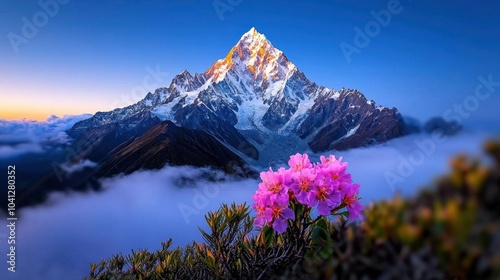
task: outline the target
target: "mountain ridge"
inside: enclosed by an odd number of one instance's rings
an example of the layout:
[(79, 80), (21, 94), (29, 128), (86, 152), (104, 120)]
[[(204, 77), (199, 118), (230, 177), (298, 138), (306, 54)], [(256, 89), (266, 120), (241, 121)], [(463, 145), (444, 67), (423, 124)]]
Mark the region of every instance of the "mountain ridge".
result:
[[(397, 109), (376, 106), (374, 101), (367, 100), (363, 94), (356, 90), (342, 89), (338, 91), (321, 86), (309, 80), (286, 56), (282, 51), (274, 47), (263, 34), (252, 28), (241, 37), (237, 44), (232, 47), (225, 57), (214, 62), (205, 72), (192, 74), (186, 69), (173, 78), (169, 86), (159, 88), (152, 93), (148, 93), (143, 100), (126, 107), (107, 112), (98, 112), (91, 118), (75, 124), (67, 133), (76, 139), (84, 131), (112, 123), (123, 122), (140, 114), (163, 121), (169, 121), (178, 126), (207, 132), (227, 147), (249, 162), (265, 165), (274, 159), (307, 149), (317, 152), (335, 149), (342, 150), (380, 143), (405, 134), (404, 123)], [(266, 147), (281, 142), (288, 143), (281, 150), (279, 145), (272, 155), (262, 154)], [(289, 139), (295, 139), (295, 147), (289, 145)], [(128, 129), (135, 124), (133, 122), (121, 128)]]

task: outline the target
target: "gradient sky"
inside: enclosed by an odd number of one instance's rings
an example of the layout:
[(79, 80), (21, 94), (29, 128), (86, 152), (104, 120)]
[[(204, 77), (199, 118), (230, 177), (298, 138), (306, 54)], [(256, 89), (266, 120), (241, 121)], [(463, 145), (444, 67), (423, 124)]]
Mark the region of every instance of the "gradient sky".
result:
[[(52, 1), (4, 0), (0, 4), (0, 118), (14, 119), (25, 118), (42, 120), (51, 115), (94, 113), (124, 106), (124, 96), (133, 101), (160, 86), (167, 86), (175, 75), (186, 68), (192, 73), (205, 71), (215, 60), (223, 57), (242, 35), (253, 26), (262, 33), (313, 81), (321, 85), (337, 89), (343, 87), (360, 89), (367, 98), (389, 107), (396, 107), (404, 114), (422, 119), (442, 114), (474, 93), (480, 75), (500, 82), (500, 4), (496, 1), (400, 1), (401, 13), (393, 14), (389, 24), (381, 30), (359, 54), (353, 54), (349, 63), (339, 46), (343, 41), (354, 46), (355, 27), (362, 29), (374, 19), (370, 12), (386, 9), (389, 1), (280, 1), (221, 0), (211, 1), (189, 0), (163, 0), (135, 1), (131, 0), (89, 1), (70, 0), (58, 6), (58, 11), (43, 24), (42, 7), (38, 4)], [(499, 124), (500, 86), (497, 91), (479, 105), (466, 121)], [(17, 53), (9, 38), (13, 33), (23, 37), (24, 16), (31, 23), (34, 18), (42, 25), (34, 35), (18, 45)], [(220, 16), (213, 3), (237, 4)], [(162, 73), (157, 80), (151, 79), (144, 83), (151, 69), (158, 69)]]

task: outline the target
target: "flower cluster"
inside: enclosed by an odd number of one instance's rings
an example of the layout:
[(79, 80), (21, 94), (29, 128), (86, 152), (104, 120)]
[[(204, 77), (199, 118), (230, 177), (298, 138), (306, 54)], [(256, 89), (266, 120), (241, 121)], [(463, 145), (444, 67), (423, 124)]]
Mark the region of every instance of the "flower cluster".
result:
[(359, 185), (352, 183), (351, 175), (346, 172), (347, 162), (342, 162), (342, 158), (337, 159), (332, 154), (328, 157), (320, 156), (320, 162), (312, 164), (307, 154), (297, 154), (290, 157), (289, 163), (290, 169), (279, 168), (276, 172), (271, 169), (260, 174), (262, 181), (253, 197), (254, 201), (253, 208), (256, 212), (255, 225), (261, 227), (265, 224), (272, 227), (277, 232), (281, 234), (286, 230), (288, 220), (294, 220), (295, 216), (292, 206), (292, 202), (297, 202), (311, 209), (316, 207), (318, 213), (323, 216), (333, 215), (336, 211), (345, 207), (348, 211), (350, 220), (354, 220), (360, 217), (363, 208), (358, 200)]

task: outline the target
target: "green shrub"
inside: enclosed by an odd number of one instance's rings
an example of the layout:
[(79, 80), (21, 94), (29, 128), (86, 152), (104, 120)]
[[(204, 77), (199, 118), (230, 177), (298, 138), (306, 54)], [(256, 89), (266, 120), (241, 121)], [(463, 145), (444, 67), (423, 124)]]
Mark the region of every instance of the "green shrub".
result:
[(253, 229), (254, 220), (247, 205), (222, 205), (219, 210), (207, 214), (205, 218), (209, 228), (206, 232), (200, 229), (204, 242), (191, 244), (184, 247), (171, 248), (172, 240), (162, 243), (162, 249), (155, 252), (134, 251), (128, 256), (116, 255), (97, 264), (91, 264), (89, 279), (340, 279), (500, 279), (500, 142), (488, 142), (485, 149), (492, 160), (489, 164), (481, 164), (479, 160), (461, 156), (451, 159), (451, 172), (436, 181), (433, 187), (426, 188), (413, 198), (404, 199), (398, 196), (390, 200), (373, 203), (364, 211), (364, 220), (360, 223), (347, 224), (345, 215), (337, 215), (334, 220), (321, 217), (314, 220), (301, 207), (294, 207), (295, 217), (283, 234), (277, 234), (271, 227), (265, 226), (259, 232)]

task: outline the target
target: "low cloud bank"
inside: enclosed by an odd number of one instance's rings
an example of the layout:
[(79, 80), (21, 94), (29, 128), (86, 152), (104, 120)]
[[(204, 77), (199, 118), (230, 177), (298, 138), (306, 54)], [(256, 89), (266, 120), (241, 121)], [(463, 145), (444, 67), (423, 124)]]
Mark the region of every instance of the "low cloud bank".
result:
[[(172, 236), (175, 245), (181, 246), (193, 240), (202, 241), (198, 226), (205, 227), (204, 214), (218, 208), (221, 203), (241, 202), (251, 202), (251, 196), (257, 188), (258, 180), (240, 180), (209, 169), (186, 167), (166, 167), (157, 171), (145, 171), (103, 180), (104, 192), (95, 193), (62, 195), (53, 193), (48, 202), (37, 207), (22, 209), (17, 224), (17, 258), (16, 273), (9, 273), (7, 269), (5, 245), (1, 247), (1, 257), (4, 268), (0, 267), (0, 279), (81, 279), (89, 272), (89, 262), (96, 262), (117, 253), (125, 253), (142, 248), (153, 250), (160, 248), (160, 243)], [(431, 183), (439, 175), (448, 171), (448, 159), (459, 152), (480, 156), (483, 141), (493, 136), (483, 133), (464, 132), (432, 146), (428, 135), (413, 135), (393, 140), (378, 146), (333, 153), (349, 162), (348, 170), (352, 175), (355, 182), (360, 183), (362, 202), (367, 205), (370, 201), (393, 197), (397, 191), (404, 195), (412, 195), (421, 187)], [(0, 229), (0, 240), (7, 240), (7, 228), (3, 225)], [(313, 160), (319, 159), (319, 154), (312, 156)], [(388, 180), (388, 176), (397, 179)]]
[[(17, 258), (16, 273), (7, 272), (6, 246), (2, 246), (1, 254), (4, 266), (0, 271), (0, 279), (81, 279), (89, 272), (89, 264), (111, 256), (117, 253), (130, 253), (131, 249), (144, 249), (155, 250), (161, 247), (160, 243), (172, 236), (175, 245), (182, 245), (201, 238), (197, 226), (204, 226), (204, 215), (209, 211), (216, 210), (222, 202), (235, 202), (242, 203), (249, 200), (257, 184), (256, 180), (238, 180), (234, 178), (219, 182), (210, 181), (205, 174), (209, 173), (212, 177), (223, 176), (221, 173), (204, 169), (188, 167), (166, 167), (162, 170), (137, 172), (128, 176), (103, 180), (104, 191), (97, 193), (63, 195), (59, 194), (52, 194), (48, 202), (40, 206), (21, 210), (16, 230)], [(0, 230), (0, 240), (6, 240), (7, 232), (4, 225)]]
[(77, 122), (93, 116), (88, 114), (83, 115), (58, 117), (53, 115), (45, 121), (40, 122), (36, 121), (11, 121), (0, 118), (0, 159), (10, 158), (29, 153), (44, 153), (46, 144), (62, 144), (68, 142), (69, 138), (65, 131), (72, 127)]

